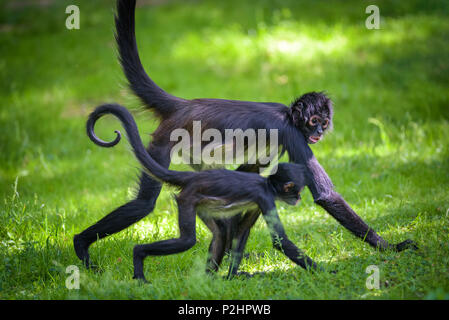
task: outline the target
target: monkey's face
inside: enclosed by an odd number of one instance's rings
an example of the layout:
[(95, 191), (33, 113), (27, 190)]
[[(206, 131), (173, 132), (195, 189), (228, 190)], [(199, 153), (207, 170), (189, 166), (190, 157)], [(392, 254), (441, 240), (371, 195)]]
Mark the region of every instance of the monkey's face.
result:
[(297, 126), (304, 135), (309, 144), (314, 144), (321, 140), (326, 131), (330, 129), (332, 122), (333, 109), (331, 100), (323, 93), (312, 92), (303, 95), (295, 101), (292, 104), (290, 112), (293, 123)]
[(329, 125), (330, 121), (330, 119), (324, 115), (324, 118), (319, 115), (315, 114), (311, 116), (311, 118), (304, 124), (303, 128), (304, 128), (303, 132), (306, 138), (308, 143), (313, 144), (319, 141), (320, 141)]
[(272, 185), (276, 191), (276, 197), (280, 200), (290, 205), (296, 205), (301, 199), (300, 194), (304, 188), (307, 184), (306, 177), (306, 172), (305, 166), (301, 164), (287, 163), (279, 163), (276, 173), (268, 177), (269, 181)]
[(293, 182), (289, 182), (285, 183), (281, 192), (279, 196), (280, 199), (290, 205), (296, 206), (294, 205), (296, 205), (300, 202), (301, 198), (300, 194), (304, 188), (305, 187), (300, 187)]

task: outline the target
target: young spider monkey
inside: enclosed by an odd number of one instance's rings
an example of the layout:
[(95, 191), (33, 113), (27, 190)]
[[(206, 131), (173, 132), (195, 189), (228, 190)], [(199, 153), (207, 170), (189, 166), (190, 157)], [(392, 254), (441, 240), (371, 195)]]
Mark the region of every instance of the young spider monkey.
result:
[[(106, 104), (96, 108), (90, 116), (88, 122), (88, 134), (91, 140), (99, 146), (110, 147), (118, 143), (121, 138), (120, 132), (116, 130), (117, 136), (113, 142), (102, 141), (94, 134), (94, 127), (97, 120), (105, 114), (111, 114), (115, 116), (121, 121), (136, 157), (149, 175), (162, 183), (168, 183), (181, 189), (176, 199), (178, 207), (178, 217), (180, 234), (179, 238), (160, 241), (142, 245), (136, 245), (133, 250), (134, 278), (146, 281), (143, 272), (143, 264), (144, 258), (150, 255), (165, 255), (186, 251), (196, 244), (195, 220), (196, 214), (204, 221), (219, 218), (227, 218), (237, 215), (243, 210), (250, 210), (259, 209), (269, 228), (275, 247), (285, 253), (288, 258), (304, 268), (311, 268), (316, 269), (317, 265), (291, 242), (288, 238), (276, 211), (275, 200), (280, 200), (295, 206), (301, 198), (300, 193), (307, 183), (304, 166), (299, 164), (281, 163), (275, 173), (265, 178), (256, 173), (233, 171), (222, 169), (193, 172), (183, 172), (173, 171), (161, 166), (148, 154), (141, 141), (135, 121), (127, 109), (117, 104)], [(228, 277), (236, 276), (244, 248), (236, 246), (232, 250), (232, 259)]]

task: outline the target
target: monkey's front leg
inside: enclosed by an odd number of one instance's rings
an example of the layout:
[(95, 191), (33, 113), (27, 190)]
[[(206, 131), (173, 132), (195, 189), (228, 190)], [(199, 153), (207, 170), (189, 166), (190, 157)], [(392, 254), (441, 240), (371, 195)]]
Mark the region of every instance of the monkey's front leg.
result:
[(315, 199), (315, 202), (321, 206), (337, 220), (341, 224), (355, 235), (372, 246), (384, 250), (389, 249), (397, 251), (401, 251), (409, 248), (414, 249), (418, 249), (417, 245), (411, 240), (407, 240), (397, 244), (390, 244), (381, 237), (372, 229), (357, 215), (337, 192), (333, 191), (326, 196)]
[(288, 238), (286, 234), (283, 226), (277, 213), (276, 208), (273, 202), (273, 206), (267, 208), (270, 209), (262, 209), (262, 213), (265, 220), (269, 228), (273, 243), (274, 247), (282, 252), (291, 260), (305, 269), (322, 270), (315, 262), (302, 251), (292, 242)]

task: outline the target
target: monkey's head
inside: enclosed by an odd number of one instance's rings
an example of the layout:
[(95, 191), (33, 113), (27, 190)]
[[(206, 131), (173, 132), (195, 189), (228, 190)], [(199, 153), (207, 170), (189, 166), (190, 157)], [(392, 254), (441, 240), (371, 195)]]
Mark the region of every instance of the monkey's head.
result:
[(270, 182), (275, 190), (278, 199), (285, 202), (290, 205), (296, 205), (301, 199), (300, 194), (304, 188), (306, 184), (306, 180), (305, 169), (304, 165), (291, 163), (280, 163), (277, 168), (276, 172), (268, 177), (269, 182)]
[(332, 124), (333, 111), (332, 102), (323, 92), (311, 92), (303, 95), (297, 99), (291, 104), (290, 115), (293, 122), (301, 131), (309, 144), (313, 144), (321, 140), (325, 132), (331, 128)]

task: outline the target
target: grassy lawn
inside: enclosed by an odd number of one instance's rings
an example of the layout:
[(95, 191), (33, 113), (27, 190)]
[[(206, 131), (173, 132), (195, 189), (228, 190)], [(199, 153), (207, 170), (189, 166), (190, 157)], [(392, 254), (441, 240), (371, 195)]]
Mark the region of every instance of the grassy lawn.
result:
[[(151, 114), (140, 109), (139, 103), (128, 90), (117, 60), (113, 32), (113, 1), (0, 1), (0, 299), (449, 299), (449, 5), (447, 1), (376, 1), (381, 13), (381, 30), (365, 29), (367, 1), (273, 1), (269, 0), (185, 1), (141, 1), (137, 13), (137, 38), (144, 66), (157, 83), (172, 94), (187, 98), (208, 97), (290, 103), (293, 98), (308, 91), (326, 90), (335, 102), (334, 130), (321, 142), (312, 147), (317, 158), (329, 174), (337, 190), (363, 219), (388, 241), (399, 242), (411, 237), (421, 248), (416, 252), (378, 252), (354, 237), (314, 202), (308, 190), (300, 207), (289, 207), (279, 203), (278, 208), (290, 238), (325, 268), (340, 270), (337, 274), (306, 272), (273, 249), (265, 223), (260, 218), (251, 234), (246, 250), (251, 255), (242, 262), (242, 271), (266, 273), (249, 279), (223, 280), (229, 261), (225, 260), (217, 278), (205, 276), (204, 268), (211, 234), (201, 221), (197, 220), (198, 244), (188, 252), (171, 256), (146, 258), (145, 273), (151, 284), (141, 285), (132, 279), (132, 249), (134, 245), (178, 236), (177, 213), (172, 191), (165, 186), (153, 213), (128, 229), (94, 244), (90, 250), (92, 260), (103, 270), (99, 273), (83, 269), (73, 250), (72, 237), (133, 197), (139, 166), (125, 142), (112, 149), (97, 148), (85, 135), (86, 115), (101, 102), (119, 102), (133, 110), (145, 143), (157, 125)], [(81, 12), (81, 30), (66, 30), (65, 7), (77, 3)], [(65, 285), (68, 265), (81, 267), (80, 290), (68, 290)], [(98, 135), (104, 139), (112, 138), (120, 123), (108, 117), (98, 125)], [(380, 288), (372, 290), (366, 288), (366, 267), (376, 265), (380, 271)]]

